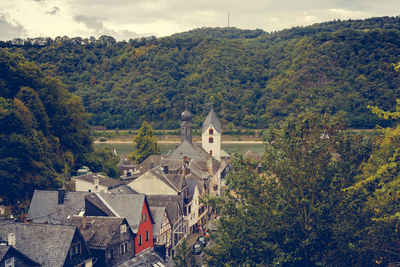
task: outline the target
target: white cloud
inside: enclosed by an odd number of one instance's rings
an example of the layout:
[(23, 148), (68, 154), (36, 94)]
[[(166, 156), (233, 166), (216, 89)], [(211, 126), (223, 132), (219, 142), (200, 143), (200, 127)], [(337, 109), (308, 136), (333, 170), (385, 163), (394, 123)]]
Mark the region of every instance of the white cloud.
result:
[[(306, 25), (336, 19), (354, 19), (387, 15), (398, 15), (400, 8), (400, 1), (396, 0), (284, 0), (280, 1), (272, 0), (249, 0), (245, 1), (233, 0), (150, 0), (26, 0), (0, 1), (0, 13), (8, 15), (14, 21), (10, 24), (17, 28), (11, 31), (13, 35), (23, 34), (25, 33), (31, 37), (42, 36), (54, 37), (62, 35), (87, 37), (93, 35), (111, 34), (117, 39), (127, 39), (142, 35), (154, 35), (161, 36), (205, 26), (212, 27), (222, 27), (227, 26), (227, 14), (230, 13), (230, 24), (235, 27), (252, 29), (259, 28), (270, 31), (301, 25)], [(2, 38), (8, 38), (3, 34)]]
[(16, 37), (24, 37), (28, 34), (27, 33), (24, 27), (10, 17), (9, 15), (0, 13), (0, 40), (12, 39)]

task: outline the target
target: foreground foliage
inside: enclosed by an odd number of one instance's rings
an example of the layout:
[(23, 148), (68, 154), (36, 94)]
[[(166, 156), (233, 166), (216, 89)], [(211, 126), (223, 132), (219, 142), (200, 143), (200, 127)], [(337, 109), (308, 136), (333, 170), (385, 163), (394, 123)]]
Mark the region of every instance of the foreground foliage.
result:
[(354, 176), (361, 174), (358, 166), (367, 160), (373, 146), (371, 139), (344, 132), (343, 115), (331, 116), (308, 112), (289, 117), (278, 129), (270, 129), (265, 134), (266, 147), (263, 165), (264, 174), (255, 173), (254, 165), (239, 156), (233, 160), (234, 170), (227, 180), (229, 192), (221, 206), (220, 224), (215, 237), (215, 245), (209, 253), (211, 257), (209, 262), (210, 266), (367, 266), (375, 264), (376, 256), (373, 250), (358, 247), (366, 237), (359, 231), (368, 226), (368, 221), (360, 217), (360, 210), (365, 203), (363, 198), (358, 199), (344, 190), (354, 182)]

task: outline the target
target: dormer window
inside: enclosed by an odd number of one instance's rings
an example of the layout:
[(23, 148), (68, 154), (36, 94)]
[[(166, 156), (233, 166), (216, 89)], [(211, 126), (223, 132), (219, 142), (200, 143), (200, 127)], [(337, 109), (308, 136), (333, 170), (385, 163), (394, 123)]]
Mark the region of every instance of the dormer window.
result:
[(81, 243), (79, 242), (74, 244), (73, 244), (70, 249), (70, 254), (71, 258), (78, 255), (81, 255)]
[(213, 137), (209, 137), (209, 143), (213, 143)]
[(211, 127), (209, 130), (209, 135), (213, 135), (213, 129)]

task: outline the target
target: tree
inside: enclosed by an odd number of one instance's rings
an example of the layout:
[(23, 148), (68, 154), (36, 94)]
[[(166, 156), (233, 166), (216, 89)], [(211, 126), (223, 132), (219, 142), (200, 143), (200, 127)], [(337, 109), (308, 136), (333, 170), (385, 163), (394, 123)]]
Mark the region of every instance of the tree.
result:
[[(376, 146), (369, 159), (362, 167), (362, 174), (357, 177), (357, 181), (352, 186), (347, 189), (351, 194), (362, 196), (364, 201), (361, 212), (360, 217), (364, 218), (364, 223), (362, 228), (358, 232), (362, 238), (359, 243), (360, 247), (365, 253), (370, 255), (370, 261), (384, 265), (397, 265), (400, 261), (400, 236), (399, 232), (400, 224), (400, 209), (399, 205), (400, 199), (400, 124), (399, 123), (394, 128), (381, 128), (381, 137), (378, 141)], [(398, 99), (396, 109), (394, 112), (385, 111), (377, 107), (370, 107), (374, 113), (383, 118), (399, 121), (400, 117), (400, 99)]]
[(145, 121), (144, 121), (136, 136), (133, 139), (136, 150), (129, 156), (137, 162), (140, 163), (145, 160), (148, 156), (155, 154), (160, 154), (160, 149), (158, 146), (157, 140), (154, 136), (154, 132), (151, 126)]
[(90, 133), (83, 107), (79, 97), (72, 95), (60, 81), (46, 76), (32, 63), (26, 61), (22, 56), (12, 54), (0, 48), (0, 184), (0, 199), (7, 204), (13, 205), (30, 198), (35, 189), (55, 189), (61, 187), (75, 164), (79, 164), (82, 155), (93, 151)]
[(192, 255), (190, 246), (188, 246), (187, 241), (186, 239), (182, 239), (181, 243), (177, 249), (175, 254), (173, 257), (174, 262), (174, 266), (179, 267), (197, 267), (198, 265), (193, 255)]
[[(265, 156), (263, 162), (264, 174), (260, 175), (255, 172), (254, 166), (239, 155), (233, 159), (233, 173), (227, 177), (227, 185), (230, 192), (225, 199), (221, 211), (220, 223), (215, 239), (215, 245), (210, 252), (211, 259), (208, 263), (212, 266), (263, 266), (268, 265), (301, 266), (330, 265), (345, 266), (354, 265), (346, 241), (338, 239), (351, 228), (340, 220), (346, 213), (351, 212), (352, 202), (343, 190), (345, 182), (340, 170), (347, 170), (340, 165), (340, 155), (336, 154), (343, 140), (344, 118), (342, 113), (334, 116), (305, 112), (288, 118), (278, 129), (268, 129), (265, 134)], [(342, 147), (342, 154), (346, 150)]]

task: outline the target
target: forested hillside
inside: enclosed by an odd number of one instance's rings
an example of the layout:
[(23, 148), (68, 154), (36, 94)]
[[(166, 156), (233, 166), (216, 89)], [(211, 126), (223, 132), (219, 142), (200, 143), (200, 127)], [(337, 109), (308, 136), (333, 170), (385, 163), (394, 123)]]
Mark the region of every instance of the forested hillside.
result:
[(213, 102), (219, 116), (223, 122), (231, 122), (237, 126), (249, 128), (266, 128), (272, 123), (281, 121), (291, 113), (302, 111), (309, 108), (319, 112), (335, 113), (340, 110), (346, 111), (351, 126), (359, 128), (374, 127), (380, 120), (368, 112), (367, 105), (379, 106), (386, 110), (392, 110), (400, 91), (400, 77), (396, 76), (393, 66), (400, 59), (400, 18), (383, 17), (365, 20), (328, 22), (307, 27), (298, 27), (274, 33), (266, 33), (261, 30), (241, 30), (233, 28), (204, 28), (162, 38), (153, 37), (117, 42), (111, 37), (104, 36), (98, 39), (91, 39), (60, 37), (55, 39), (43, 38), (2, 42), (1, 46), (22, 54), (28, 59), (36, 62), (47, 75), (60, 78), (71, 90), (82, 98), (84, 106), (90, 115), (88, 122), (92, 125), (105, 125), (110, 128), (139, 128), (143, 120), (147, 120), (156, 128), (177, 128), (185, 96), (189, 98), (196, 127), (203, 120), (208, 108), (208, 103)]
[(19, 200), (23, 200), (29, 198), (34, 189), (57, 188), (63, 186), (64, 178), (69, 177), (69, 172), (77, 165), (87, 162), (86, 158), (93, 151), (89, 127), (85, 120), (84, 109), (79, 98), (69, 92), (59, 80), (45, 76), (35, 65), (27, 61), (20, 56), (11, 54), (0, 48), (0, 185), (0, 194), (1, 202), (14, 204)]

